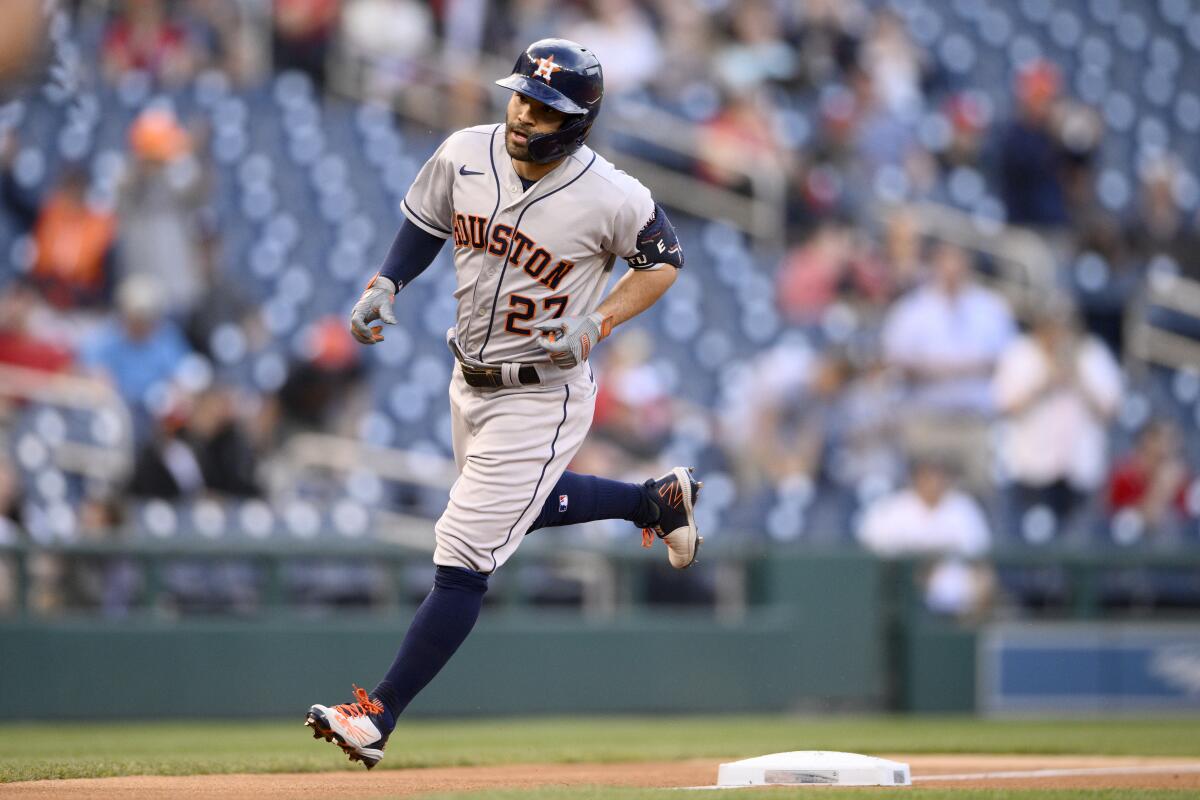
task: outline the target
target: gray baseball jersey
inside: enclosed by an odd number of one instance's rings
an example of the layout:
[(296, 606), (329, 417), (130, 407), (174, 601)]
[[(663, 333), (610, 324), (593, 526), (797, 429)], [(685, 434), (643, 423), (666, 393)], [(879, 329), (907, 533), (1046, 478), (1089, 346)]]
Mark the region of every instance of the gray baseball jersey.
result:
[(657, 210), (647, 188), (584, 146), (526, 190), (505, 149), (503, 123), (465, 129), (452, 134), (422, 168), (402, 204), (403, 213), (414, 224), (433, 235), (453, 239), (457, 287), (456, 339), (465, 354), (491, 364), (510, 362), (535, 363), (543, 384), (486, 390), (469, 386), (456, 368), (450, 389), (454, 455), (461, 474), (451, 489), (449, 505), (436, 525), (435, 563), (491, 573), (514, 552), (587, 434), (594, 410), (596, 387), (587, 364), (565, 371), (553, 365), (538, 344), (533, 325), (559, 317), (585, 315), (597, 309), (617, 256), (632, 260), (632, 268), (662, 268), (638, 248)]
[(537, 345), (533, 325), (558, 317), (585, 315), (597, 308), (616, 257), (631, 258), (637, 254), (636, 237), (654, 215), (654, 203), (648, 189), (585, 146), (528, 189), (524, 189), (505, 148), (504, 124), (467, 128), (450, 135), (423, 167), (401, 205), (406, 218), (432, 235), (453, 239), (458, 301), (456, 325), (457, 341), (466, 353), (488, 363), (546, 361), (546, 354)]

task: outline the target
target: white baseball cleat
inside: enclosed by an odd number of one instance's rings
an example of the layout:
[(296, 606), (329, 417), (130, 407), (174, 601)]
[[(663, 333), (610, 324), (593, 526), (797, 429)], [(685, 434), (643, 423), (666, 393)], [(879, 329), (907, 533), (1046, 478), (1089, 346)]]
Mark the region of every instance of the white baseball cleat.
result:
[(336, 743), (348, 756), (350, 761), (360, 761), (370, 770), (385, 756), (383, 751), (390, 733), (382, 731), (382, 715), (385, 707), (377, 700), (372, 700), (364, 689), (354, 686), (355, 702), (328, 707), (318, 704), (311, 706), (304, 724), (313, 729), (313, 737)]
[(695, 520), (694, 509), (702, 483), (694, 480), (692, 476), (693, 468), (675, 467), (667, 474), (657, 479), (647, 480), (644, 485), (650, 492), (659, 510), (659, 520), (654, 526), (643, 529), (643, 548), (652, 546), (654, 534), (666, 542), (670, 565), (677, 569), (685, 569), (693, 564), (703, 540), (699, 535)]

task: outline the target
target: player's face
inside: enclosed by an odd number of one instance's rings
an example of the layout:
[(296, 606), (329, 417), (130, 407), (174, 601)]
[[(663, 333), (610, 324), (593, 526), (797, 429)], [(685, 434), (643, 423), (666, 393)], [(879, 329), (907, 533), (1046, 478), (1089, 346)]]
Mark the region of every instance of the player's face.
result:
[(535, 99), (530, 98), (513, 91), (508, 104), (506, 118), (506, 151), (516, 161), (531, 161), (528, 149), (528, 139), (535, 134), (552, 132), (559, 129), (567, 115), (548, 106)]

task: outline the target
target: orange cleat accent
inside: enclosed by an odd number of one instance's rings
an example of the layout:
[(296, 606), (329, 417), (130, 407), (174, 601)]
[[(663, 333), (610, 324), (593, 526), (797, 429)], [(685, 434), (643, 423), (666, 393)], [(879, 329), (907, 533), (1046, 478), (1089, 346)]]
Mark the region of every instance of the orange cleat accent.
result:
[(349, 704), (340, 704), (333, 706), (333, 710), (339, 711), (351, 717), (359, 717), (369, 714), (377, 714), (382, 713), (384, 709), (381, 703), (370, 698), (368, 692), (352, 683), (353, 692), (357, 701)]

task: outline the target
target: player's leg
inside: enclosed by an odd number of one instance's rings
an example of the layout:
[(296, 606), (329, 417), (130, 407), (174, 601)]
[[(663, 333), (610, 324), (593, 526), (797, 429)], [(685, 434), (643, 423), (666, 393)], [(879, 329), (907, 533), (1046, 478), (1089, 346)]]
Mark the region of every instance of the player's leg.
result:
[(467, 389), (456, 381), (457, 406), (472, 433), (455, 446), (462, 449), (462, 473), (451, 490), (449, 505), (437, 524), (436, 585), (417, 613), (394, 664), (374, 691), (394, 720), (449, 659), (474, 627), (487, 585), (487, 577), (514, 552), (547, 495), (582, 442), (590, 425), (594, 401), (594, 387), (583, 381), (542, 392), (483, 393)]
[(437, 537), (435, 586), (416, 613), (391, 668), (371, 695), (356, 689), (358, 702), (335, 707), (313, 706), (309, 720), (318, 735), (332, 736), (353, 759), (361, 759), (370, 767), (379, 761), (396, 718), (446, 664), (472, 630), (480, 612), (489, 574), (511, 557), (550, 492), (583, 441), (590, 426), (594, 404), (594, 386), (589, 380), (538, 392), (483, 392), (468, 388), (457, 374), (450, 390), (456, 459), (463, 469), (451, 490), (449, 505), (435, 527)]
[(487, 575), (456, 567), (438, 566), (435, 575), (434, 586), (415, 614), (391, 667), (371, 694), (354, 686), (356, 701), (331, 707), (318, 704), (310, 707), (306, 724), (313, 728), (315, 737), (337, 742), (350, 759), (362, 761), (369, 770), (383, 758), (383, 751), (396, 719), (412, 700), (443, 668), (469, 634), (478, 618), (487, 584)]
[(702, 483), (695, 480), (691, 468), (677, 467), (659, 478), (648, 480), (641, 484), (629, 483), (566, 471), (551, 492), (529, 530), (578, 524), (597, 520), (614, 519), (627, 520), (643, 529), (643, 546), (650, 547), (655, 534), (667, 543), (670, 564), (680, 570), (693, 564), (702, 541), (696, 524), (694, 510)]
[(566, 526), (607, 519), (626, 520), (641, 528), (650, 527), (657, 522), (659, 514), (653, 495), (646, 484), (630, 483), (566, 471), (558, 480), (530, 528), (529, 533), (542, 528)]
[[(385, 721), (390, 730), (397, 718), (451, 659), (476, 625), (487, 588), (487, 573), (477, 571), (462, 564), (439, 564), (433, 576), (433, 587), (414, 615), (394, 660), (373, 693), (384, 706)], [(475, 437), (472, 432), (479, 428), (482, 405), (459, 379), (450, 385), (450, 428), (458, 479), (450, 490), (451, 498), (469, 489), (462, 484), (462, 475), (474, 446)]]
[[(314, 737), (337, 743), (352, 760), (360, 760), (370, 769), (382, 759), (384, 748), (397, 717), (448, 661), (468, 635), (477, 620), (487, 586), (487, 575), (472, 570), (451, 566), (437, 566), (433, 588), (417, 610), (391, 667), (371, 694), (355, 686), (355, 701), (330, 707), (318, 704), (311, 707), (306, 722), (314, 730)], [(461, 473), (472, 441), (471, 426), (466, 417), (465, 396), (453, 385), (450, 394), (451, 422), (454, 457)]]
[(394, 726), (395, 720), (446, 664), (465, 640), (477, 621), (487, 587), (488, 575), (458, 567), (438, 566), (435, 573), (434, 586), (417, 611), (391, 667), (372, 693), (384, 706), (383, 721), (389, 730)]
[[(411, 701), (432, 679), (449, 660), (469, 634), (478, 618), (487, 586), (487, 574), (459, 566), (438, 565), (435, 572), (434, 585), (416, 612), (392, 665), (373, 693), (383, 704), (389, 729)], [(471, 432), (477, 421), (470, 416), (479, 414), (464, 386), (454, 383), (450, 393), (452, 444), (456, 464), (461, 475), (474, 440)]]

